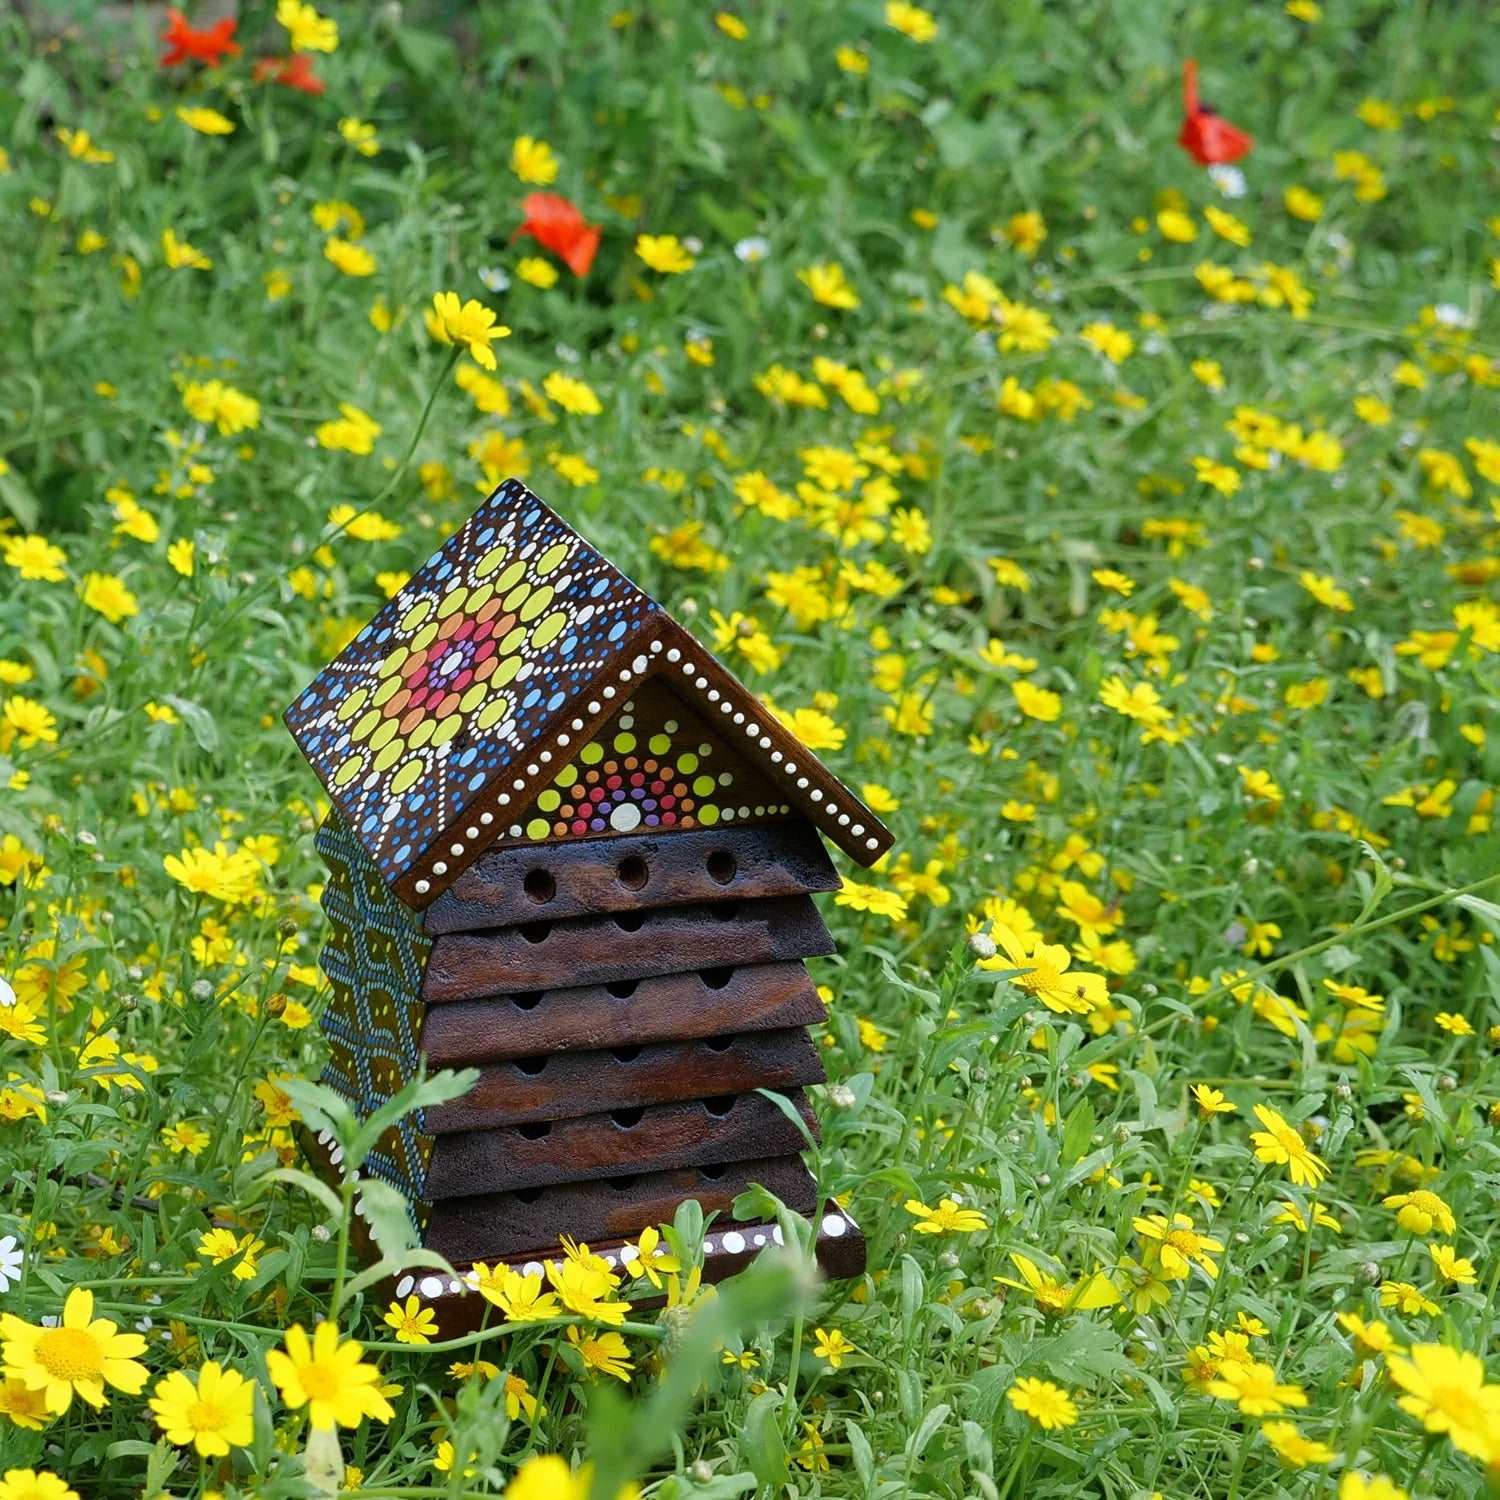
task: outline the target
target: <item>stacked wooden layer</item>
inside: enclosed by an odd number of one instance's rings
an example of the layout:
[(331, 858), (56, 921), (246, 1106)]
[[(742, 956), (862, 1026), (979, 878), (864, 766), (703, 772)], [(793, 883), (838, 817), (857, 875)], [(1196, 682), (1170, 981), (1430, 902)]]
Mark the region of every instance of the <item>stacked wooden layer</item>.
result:
[(491, 850), (418, 919), (430, 944), (419, 994), (425, 1009), (419, 1044), (430, 1066), (476, 1066), (481, 1079), (465, 1097), (425, 1112), (421, 1128), (431, 1144), (419, 1196), (426, 1205), (425, 1243), (457, 1264), (551, 1252), (563, 1233), (594, 1243), (621, 1240), (671, 1216), (687, 1197), (722, 1212), (752, 1183), (761, 1183), (804, 1215), (816, 1211), (814, 1183), (797, 1155), (806, 1143), (796, 1123), (758, 1089), (787, 1096), (809, 1130), (817, 1126), (802, 1089), (825, 1075), (805, 1028), (825, 1015), (802, 960), (833, 951), (830, 937), (809, 896), (839, 883), (815, 830), (800, 821), (741, 828), (677, 831)]

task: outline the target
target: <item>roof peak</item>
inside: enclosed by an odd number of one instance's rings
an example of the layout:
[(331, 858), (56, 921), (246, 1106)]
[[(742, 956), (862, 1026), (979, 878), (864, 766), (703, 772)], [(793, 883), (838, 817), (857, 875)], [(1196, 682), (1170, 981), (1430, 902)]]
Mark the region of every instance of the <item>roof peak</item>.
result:
[(501, 810), (524, 807), (645, 678), (660, 672), (712, 722), (845, 852), (862, 864), (872, 863), (892, 842), (888, 830), (702, 645), (522, 483), (512, 478), (500, 486), (286, 710), (286, 723), (332, 800), (394, 894), (411, 906), (425, 907), (499, 834)]

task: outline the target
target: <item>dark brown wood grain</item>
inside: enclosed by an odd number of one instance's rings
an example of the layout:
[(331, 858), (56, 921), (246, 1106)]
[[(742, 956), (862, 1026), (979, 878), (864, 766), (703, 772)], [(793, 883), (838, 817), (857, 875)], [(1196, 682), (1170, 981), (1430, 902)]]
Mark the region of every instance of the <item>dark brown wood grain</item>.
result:
[(636, 909), (669, 907), (734, 898), (760, 898), (836, 890), (841, 883), (815, 829), (803, 821), (739, 828), (672, 831), (647, 835), (621, 834), (489, 850), (424, 912), (424, 931), (440, 934)]
[(667, 1172), (638, 1174), (589, 1182), (447, 1200), (432, 1205), (423, 1243), (455, 1263), (532, 1253), (556, 1256), (561, 1235), (590, 1242), (633, 1236), (649, 1225), (671, 1222), (679, 1204), (690, 1197), (698, 1200), (706, 1212), (727, 1212), (734, 1199), (754, 1182), (763, 1185), (796, 1212), (810, 1213), (816, 1204), (816, 1189), (811, 1175), (798, 1157), (789, 1155)]
[[(724, 1163), (769, 1155), (794, 1154), (806, 1148), (806, 1137), (772, 1100), (752, 1093), (620, 1110), (559, 1121), (437, 1136), (426, 1173), (424, 1197), (433, 1200), (635, 1173), (661, 1171), (708, 1163)], [(816, 1139), (816, 1119), (800, 1088), (787, 1097)]]
[(810, 897), (796, 896), (719, 903), (531, 923), (495, 930), (446, 934), (435, 939), (423, 980), (422, 997), (432, 1003), (485, 997), (498, 993), (606, 983), (730, 964), (750, 964), (799, 959), (831, 953), (835, 947)]
[(551, 1052), (586, 1050), (811, 1025), (824, 1020), (827, 1013), (803, 965), (788, 962), (740, 967), (723, 966), (599, 985), (526, 992), (432, 1006), (426, 1010), (420, 1044), (432, 1070)]
[(544, 1055), (484, 1068), (474, 1089), (460, 1098), (423, 1111), (423, 1129), (434, 1134), (578, 1117), (618, 1109), (744, 1092), (759, 1087), (781, 1090), (822, 1081), (825, 1075), (818, 1053), (803, 1030), (784, 1030), (604, 1051)]

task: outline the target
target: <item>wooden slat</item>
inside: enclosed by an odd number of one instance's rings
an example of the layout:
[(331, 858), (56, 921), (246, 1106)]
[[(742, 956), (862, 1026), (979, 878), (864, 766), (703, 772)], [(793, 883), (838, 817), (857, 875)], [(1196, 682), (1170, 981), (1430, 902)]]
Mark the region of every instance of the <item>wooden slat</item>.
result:
[(537, 1250), (556, 1255), (560, 1237), (565, 1235), (591, 1244), (636, 1235), (644, 1227), (671, 1221), (680, 1202), (698, 1199), (705, 1212), (727, 1212), (734, 1199), (754, 1182), (763, 1185), (796, 1212), (811, 1213), (816, 1201), (816, 1185), (797, 1155), (743, 1161), (719, 1167), (696, 1168), (441, 1201), (431, 1207), (423, 1243), (455, 1263), (511, 1256)]
[(818, 1053), (803, 1030), (784, 1030), (605, 1051), (545, 1055), (484, 1068), (475, 1087), (461, 1098), (423, 1111), (423, 1129), (434, 1134), (569, 1118), (646, 1105), (745, 1092), (761, 1086), (781, 1090), (822, 1081), (825, 1075)]
[(565, 919), (486, 931), (447, 934), (434, 940), (423, 982), (423, 998), (431, 1002), (472, 999), (500, 993), (605, 983), (712, 967), (800, 959), (834, 952), (832, 940), (812, 901), (804, 895)]
[(743, 898), (773, 897), (836, 890), (841, 884), (816, 831), (805, 821), (743, 828), (675, 831), (644, 836), (622, 835), (491, 850), (468, 869), (424, 912), (424, 930), (437, 934), (493, 928), (525, 922)]
[[(424, 1197), (433, 1200), (607, 1177), (798, 1152), (807, 1144), (802, 1132), (771, 1100), (754, 1093), (615, 1111), (555, 1122), (445, 1135), (436, 1137), (426, 1175)], [(802, 1090), (793, 1090), (788, 1098), (816, 1139), (816, 1119)]]
[(789, 962), (732, 968), (724, 966), (672, 975), (434, 1005), (427, 1009), (420, 1044), (431, 1068), (456, 1067), (545, 1053), (596, 1049), (810, 1025), (825, 1020), (826, 1011), (803, 965)]

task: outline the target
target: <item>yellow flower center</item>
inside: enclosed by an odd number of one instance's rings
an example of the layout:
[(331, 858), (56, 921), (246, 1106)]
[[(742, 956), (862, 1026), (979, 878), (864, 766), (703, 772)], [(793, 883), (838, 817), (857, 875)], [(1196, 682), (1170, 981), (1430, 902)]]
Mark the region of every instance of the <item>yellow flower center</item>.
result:
[(219, 1432), (227, 1423), (227, 1416), (223, 1409), (211, 1402), (199, 1399), (190, 1406), (186, 1414), (188, 1426), (197, 1432)]
[(1433, 1408), (1443, 1413), (1454, 1427), (1465, 1427), (1477, 1432), (1485, 1430), (1489, 1423), (1489, 1415), (1475, 1397), (1474, 1389), (1461, 1385), (1434, 1385), (1428, 1398)]
[(1195, 1254), (1197, 1250), (1197, 1237), (1194, 1232), (1182, 1230), (1174, 1230), (1167, 1236), (1166, 1243), (1176, 1250), (1186, 1258)]
[(37, 1360), (52, 1379), (72, 1383), (100, 1379), (104, 1355), (98, 1340), (86, 1329), (59, 1327), (45, 1332), (36, 1343)]
[(339, 1366), (328, 1362), (311, 1361), (299, 1370), (300, 1381), (304, 1390), (311, 1400), (335, 1400), (342, 1389)]

